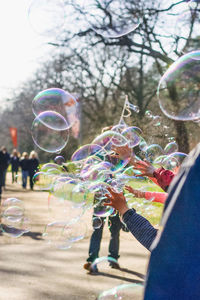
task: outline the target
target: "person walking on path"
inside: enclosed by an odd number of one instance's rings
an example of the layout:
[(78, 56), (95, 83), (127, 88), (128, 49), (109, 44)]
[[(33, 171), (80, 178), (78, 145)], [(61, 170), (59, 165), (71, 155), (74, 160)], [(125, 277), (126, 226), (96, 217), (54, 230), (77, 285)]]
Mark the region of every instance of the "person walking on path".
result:
[(11, 166), (12, 176), (12, 183), (17, 182), (17, 177), (20, 164), (20, 156), (17, 150), (15, 149), (14, 148), (11, 156), (10, 159)]
[(37, 154), (35, 151), (31, 151), (29, 158), (28, 167), (30, 182), (30, 187), (32, 191), (33, 189), (34, 184), (33, 179), (34, 175), (37, 171), (39, 164), (39, 162)]
[(1, 175), (2, 177), (1, 181), (2, 185), (1, 185), (5, 190), (6, 184), (6, 175), (7, 169), (9, 165), (10, 161), (10, 156), (5, 146), (2, 146), (0, 153), (1, 153), (1, 173), (2, 171)]
[(27, 152), (23, 152), (22, 157), (20, 161), (20, 165), (22, 172), (22, 186), (25, 190), (26, 189), (27, 183), (27, 179), (29, 175), (29, 161), (28, 154)]

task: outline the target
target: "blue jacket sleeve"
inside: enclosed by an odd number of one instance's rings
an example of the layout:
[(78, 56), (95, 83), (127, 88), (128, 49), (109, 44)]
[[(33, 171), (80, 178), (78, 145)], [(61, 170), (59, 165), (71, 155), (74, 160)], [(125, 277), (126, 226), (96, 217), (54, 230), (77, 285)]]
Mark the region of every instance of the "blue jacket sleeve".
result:
[(133, 235), (143, 246), (149, 250), (150, 250), (150, 247), (154, 240), (157, 234), (158, 230), (153, 227), (147, 219), (146, 219), (142, 216), (136, 213), (135, 209), (129, 209), (123, 216), (123, 221), (127, 226), (130, 231)]

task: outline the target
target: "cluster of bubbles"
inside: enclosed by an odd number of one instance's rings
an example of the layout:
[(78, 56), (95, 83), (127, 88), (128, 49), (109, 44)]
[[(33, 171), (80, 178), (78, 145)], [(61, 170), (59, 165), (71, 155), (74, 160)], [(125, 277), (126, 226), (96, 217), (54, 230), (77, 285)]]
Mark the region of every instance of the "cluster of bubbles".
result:
[(52, 153), (58, 152), (59, 153), (67, 144), (69, 136), (69, 130), (72, 126), (76, 119), (77, 107), (77, 103), (75, 97), (66, 91), (58, 88), (51, 88), (46, 90), (45, 90), (38, 93), (33, 100), (32, 105), (32, 109), (35, 116), (31, 129), (33, 141), (41, 150)]
[(1, 224), (0, 228), (2, 233), (7, 236), (16, 238), (21, 236), (25, 233), (29, 232), (30, 230), (30, 223), (29, 219), (25, 216), (25, 210), (24, 205), (22, 201), (16, 198), (8, 198), (3, 202), (1, 210)]
[[(54, 211), (59, 210), (58, 217), (51, 222), (46, 226), (44, 236), (50, 243), (55, 245), (61, 249), (67, 249), (71, 247), (73, 243), (84, 238), (87, 230), (85, 225), (79, 225), (83, 222), (82, 217), (92, 206), (94, 209), (93, 228), (100, 228), (105, 223), (103, 218), (115, 216), (117, 212), (111, 207), (106, 205), (108, 188), (111, 188), (117, 192), (122, 192), (125, 185), (132, 181), (144, 191), (149, 191), (149, 182), (144, 178), (139, 178), (135, 176), (141, 173), (133, 168), (133, 166), (129, 166), (130, 156), (120, 160), (114, 156), (116, 148), (125, 146), (129, 148), (135, 160), (139, 161), (144, 158), (157, 167), (164, 167), (174, 171), (179, 167), (183, 160), (187, 155), (178, 151), (178, 147), (176, 142), (172, 141), (166, 144), (164, 148), (157, 144), (149, 144), (142, 136), (142, 131), (139, 127), (127, 125), (124, 119), (132, 113), (139, 113), (139, 108), (133, 105), (126, 99), (119, 124), (109, 127), (93, 139), (90, 144), (84, 145), (75, 151), (72, 156), (70, 162), (66, 163), (64, 158), (59, 155), (55, 157), (54, 162), (45, 164), (41, 167), (40, 171), (35, 174), (33, 179), (40, 189), (49, 192), (49, 207)], [(63, 111), (62, 107), (62, 102), (56, 100), (61, 98), (56, 95), (55, 102), (52, 96), (46, 98), (40, 96), (50, 92), (44, 91), (34, 98), (33, 103), (33, 110), (37, 115), (36, 120), (45, 114), (50, 112), (45, 110), (51, 106), (51, 112), (57, 114), (64, 120), (70, 122), (70, 111)], [(126, 195), (129, 206), (134, 207), (142, 214), (146, 217), (150, 217), (155, 214), (154, 199), (138, 201), (133, 200), (133, 196), (128, 193)], [(57, 136), (60, 131), (66, 131), (66, 126), (62, 127), (64, 123), (54, 122), (55, 119), (50, 118), (40, 126), (55, 128)], [(153, 122), (154, 126), (160, 126), (161, 120), (159, 116), (154, 116), (150, 111), (146, 111), (146, 115)], [(53, 146), (49, 144), (48, 151)]]

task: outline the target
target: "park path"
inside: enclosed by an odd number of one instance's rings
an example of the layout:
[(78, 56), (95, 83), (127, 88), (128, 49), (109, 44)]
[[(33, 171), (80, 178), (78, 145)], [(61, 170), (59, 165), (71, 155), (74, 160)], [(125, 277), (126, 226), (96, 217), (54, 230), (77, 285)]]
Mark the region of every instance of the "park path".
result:
[[(86, 235), (84, 239), (74, 244), (72, 248), (65, 250), (60, 250), (53, 246), (51, 246), (44, 240), (42, 236), (45, 226), (49, 221), (49, 214), (47, 202), (48, 198), (48, 193), (37, 190), (33, 191), (22, 189), (20, 184), (11, 184), (10, 174), (8, 174), (8, 182), (6, 191), (3, 192), (3, 200), (9, 197), (16, 197), (24, 202), (26, 214), (31, 222), (31, 231), (20, 238), (13, 238), (0, 234), (0, 300), (45, 300), (49, 299), (54, 300), (95, 300), (102, 291), (112, 288), (121, 284), (143, 282), (143, 276), (146, 272), (149, 253), (133, 238), (131, 234), (121, 231), (120, 248), (120, 257), (119, 262), (122, 270), (108, 269), (105, 265), (100, 268), (100, 275), (89, 275), (82, 267), (88, 254), (89, 239), (92, 231), (91, 222), (91, 215), (92, 211), (88, 211), (83, 217), (87, 227)], [(101, 246), (101, 256), (106, 256), (109, 239), (109, 232), (106, 225), (104, 229), (104, 234)], [(137, 300), (141, 299), (141, 296), (137, 296), (137, 287), (132, 299)]]

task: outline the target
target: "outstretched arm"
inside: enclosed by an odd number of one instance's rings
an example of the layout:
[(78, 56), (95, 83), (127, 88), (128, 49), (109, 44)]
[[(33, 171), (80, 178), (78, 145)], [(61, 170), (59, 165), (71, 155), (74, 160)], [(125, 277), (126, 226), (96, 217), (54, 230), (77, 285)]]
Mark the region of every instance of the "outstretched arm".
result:
[(165, 203), (166, 197), (167, 199), (168, 194), (163, 192), (149, 192), (147, 191), (145, 192), (134, 189), (130, 186), (127, 186), (126, 184), (125, 189), (131, 193), (137, 198), (144, 198), (153, 202)]
[(111, 188), (108, 188), (108, 190), (109, 194), (106, 194), (106, 196), (110, 201), (109, 203), (105, 203), (106, 206), (112, 206), (117, 210), (118, 210), (121, 215), (124, 222), (127, 226), (130, 231), (133, 235), (143, 246), (149, 250), (151, 245), (153, 242), (157, 234), (157, 229), (156, 229), (151, 225), (149, 221), (142, 216), (136, 213), (135, 209), (129, 209), (128, 205), (127, 204), (126, 199), (123, 194), (124, 193), (118, 193), (114, 192)]

